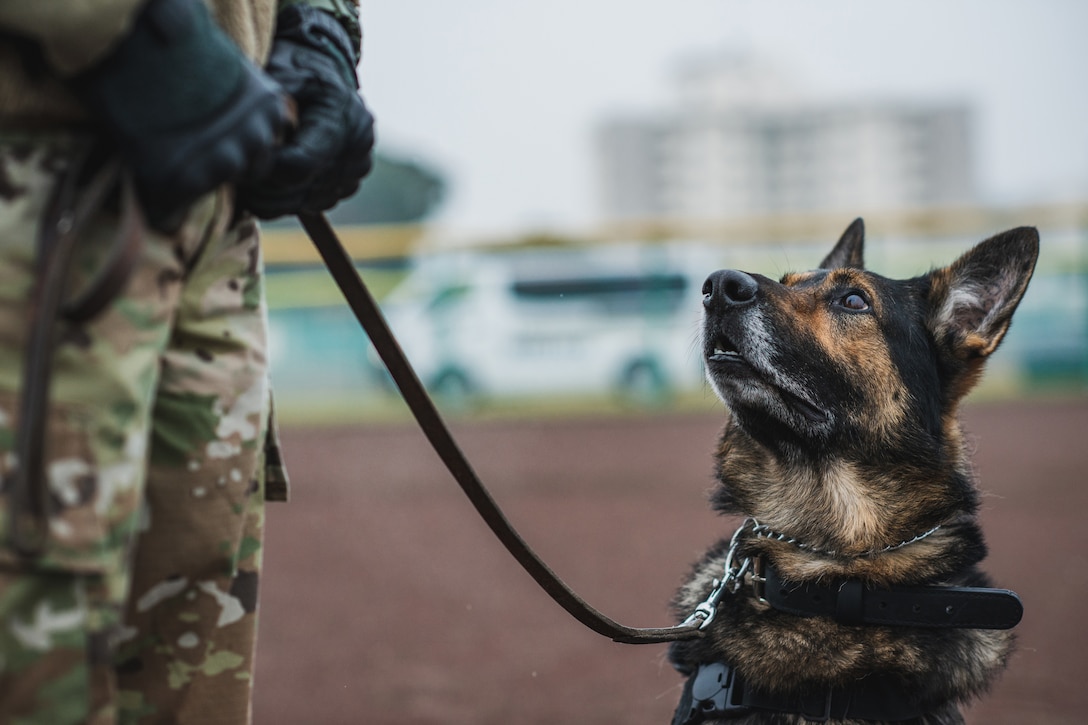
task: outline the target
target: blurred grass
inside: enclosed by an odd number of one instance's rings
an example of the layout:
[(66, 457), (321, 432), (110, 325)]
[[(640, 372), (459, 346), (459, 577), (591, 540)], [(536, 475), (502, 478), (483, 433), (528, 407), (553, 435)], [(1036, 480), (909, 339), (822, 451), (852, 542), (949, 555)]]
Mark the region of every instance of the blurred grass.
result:
[[(710, 390), (695, 390), (677, 394), (664, 405), (644, 406), (625, 401), (616, 396), (544, 396), (528, 398), (505, 398), (482, 401), (478, 404), (450, 406), (439, 399), (436, 404), (443, 418), (452, 421), (496, 421), (530, 419), (559, 419), (641, 417), (671, 414), (686, 414), (711, 413), (722, 410), (722, 405)], [(310, 427), (352, 425), (392, 425), (410, 423), (413, 419), (411, 412), (397, 394), (391, 392), (384, 395), (353, 393), (315, 397), (277, 397), (276, 414), (280, 423), (293, 426)]]
[[(703, 388), (676, 393), (665, 403), (658, 405), (641, 405), (623, 400), (618, 395), (584, 396), (548, 396), (490, 399), (467, 405), (452, 405), (436, 400), (440, 414), (448, 421), (500, 421), (609, 418), (643, 418), (662, 415), (705, 414), (724, 413), (724, 407), (711, 390)], [(276, 396), (276, 414), (280, 424), (298, 427), (314, 427), (356, 425), (414, 425), (412, 414), (397, 392), (378, 394), (362, 390), (303, 396)], [(1088, 388), (1081, 383), (1058, 384), (1043, 386), (1025, 384), (1014, 375), (998, 375), (985, 380), (966, 399), (967, 405), (1017, 400), (1030, 401), (1088, 399)]]

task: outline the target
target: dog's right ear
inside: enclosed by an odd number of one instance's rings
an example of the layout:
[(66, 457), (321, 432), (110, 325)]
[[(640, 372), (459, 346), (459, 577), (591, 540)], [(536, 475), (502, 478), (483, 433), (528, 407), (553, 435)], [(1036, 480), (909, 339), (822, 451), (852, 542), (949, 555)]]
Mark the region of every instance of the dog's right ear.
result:
[(961, 397), (972, 387), (980, 374), (986, 358), (998, 347), (1009, 327), (1012, 315), (1020, 302), (1032, 276), (1039, 252), (1039, 235), (1034, 227), (1020, 227), (997, 235), (977, 245), (948, 267), (932, 271), (927, 277), (928, 285), (929, 326), (939, 346), (945, 350), (951, 369), (955, 371), (952, 393), (955, 400)]
[(1020, 227), (997, 235), (977, 245), (948, 267), (930, 273), (930, 326), (938, 340), (949, 341), (961, 358), (986, 357), (997, 347), (1009, 326), (1012, 315), (1019, 303), (1032, 276), (1039, 252), (1039, 235), (1034, 227)]
[(864, 245), (864, 221), (859, 217), (853, 221), (845, 231), (834, 248), (821, 263), (819, 269), (851, 268), (864, 269), (863, 249)]

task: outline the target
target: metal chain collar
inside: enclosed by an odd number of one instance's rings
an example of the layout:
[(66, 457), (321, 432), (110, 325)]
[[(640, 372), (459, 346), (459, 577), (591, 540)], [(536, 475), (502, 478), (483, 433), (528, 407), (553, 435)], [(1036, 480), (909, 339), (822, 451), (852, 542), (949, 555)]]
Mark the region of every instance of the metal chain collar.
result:
[[(798, 540), (781, 533), (776, 532), (753, 518), (748, 518), (742, 528), (750, 522), (754, 523), (753, 534), (760, 538), (764, 538), (779, 541), (790, 544), (800, 549), (814, 553), (832, 557), (845, 556), (841, 552), (817, 547)], [(854, 555), (858, 558), (865, 558), (891, 552), (921, 541), (941, 529), (943, 525), (939, 524), (929, 530), (910, 539), (878, 549), (873, 549)]]

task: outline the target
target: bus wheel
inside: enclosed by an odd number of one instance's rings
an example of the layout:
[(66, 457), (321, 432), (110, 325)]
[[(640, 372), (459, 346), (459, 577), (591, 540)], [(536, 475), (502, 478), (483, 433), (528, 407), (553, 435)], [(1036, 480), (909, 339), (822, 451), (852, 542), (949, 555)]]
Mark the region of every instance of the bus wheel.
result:
[(478, 406), (479, 400), (479, 392), (476, 387), (465, 372), (457, 368), (447, 368), (437, 375), (433, 383), (429, 386), (432, 393), (447, 409), (458, 411), (470, 410)]
[(637, 360), (629, 364), (625, 369), (620, 381), (620, 394), (624, 402), (642, 407), (655, 407), (665, 404), (670, 399), (670, 390), (664, 374), (657, 363), (652, 360)]

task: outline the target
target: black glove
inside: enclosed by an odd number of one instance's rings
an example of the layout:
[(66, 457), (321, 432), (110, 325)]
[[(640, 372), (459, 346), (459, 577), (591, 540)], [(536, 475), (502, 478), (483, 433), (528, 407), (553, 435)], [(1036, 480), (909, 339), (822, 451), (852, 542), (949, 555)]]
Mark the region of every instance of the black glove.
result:
[(374, 121), (359, 95), (355, 69), (359, 60), (358, 47), (332, 15), (306, 5), (292, 5), (283, 10), (277, 18), (277, 31), (266, 71), (296, 101), (298, 112), (298, 129), (275, 154), (270, 173), (263, 178), (248, 179), (239, 186), (239, 204), (262, 218), (327, 210), (356, 191), (361, 180), (371, 170), (374, 139)]
[(244, 56), (236, 45), (216, 26), (203, 2), (191, 0), (150, 0), (136, 19), (131, 31), (102, 63), (70, 80), (72, 90), (105, 127), (131, 169), (149, 222), (160, 229), (175, 226), (185, 206), (223, 183), (238, 180), (243, 174), (264, 172), (268, 167), (274, 146), (288, 124), (288, 105), (280, 87)]

